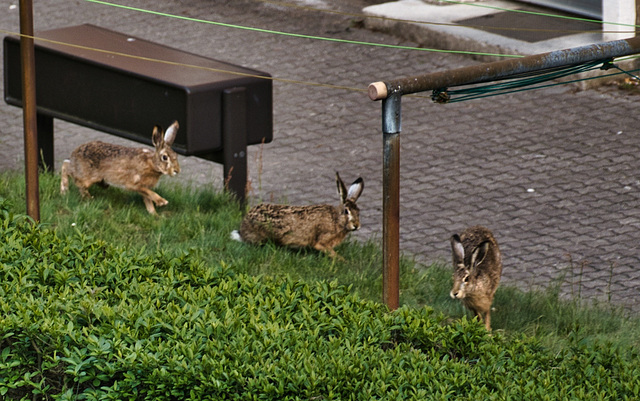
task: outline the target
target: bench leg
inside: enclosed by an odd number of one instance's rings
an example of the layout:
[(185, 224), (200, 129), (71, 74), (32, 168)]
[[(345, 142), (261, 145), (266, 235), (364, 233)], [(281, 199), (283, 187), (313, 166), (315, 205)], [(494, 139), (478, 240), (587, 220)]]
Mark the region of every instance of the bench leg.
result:
[(246, 199), (247, 171), (247, 162), (246, 91), (243, 87), (224, 90), (223, 94), (222, 117), (222, 135), (223, 157), (225, 188), (237, 197), (239, 202), (244, 203)]
[(47, 172), (52, 172), (54, 169), (54, 140), (53, 135), (54, 128), (53, 117), (46, 116), (39, 113), (37, 113), (37, 129), (38, 151), (39, 155), (38, 160), (38, 164), (41, 170)]

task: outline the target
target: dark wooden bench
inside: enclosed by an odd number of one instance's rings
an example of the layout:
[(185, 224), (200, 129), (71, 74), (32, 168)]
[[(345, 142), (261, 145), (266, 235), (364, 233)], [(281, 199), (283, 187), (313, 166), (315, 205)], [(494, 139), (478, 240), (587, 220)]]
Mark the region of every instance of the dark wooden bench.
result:
[[(36, 33), (35, 49), (38, 140), (43, 168), (52, 168), (54, 160), (54, 117), (146, 144), (151, 144), (151, 130), (156, 123), (166, 127), (174, 120), (179, 120), (180, 130), (173, 146), (177, 153), (213, 161), (224, 165), (224, 179), (227, 187), (241, 201), (245, 201), (247, 174), (247, 145), (265, 143), (272, 141), (273, 120), (272, 113), (272, 82), (269, 74), (207, 58), (91, 25), (87, 24)], [(22, 107), (20, 46), (19, 38), (7, 35), (4, 39), (4, 77), (5, 101), (11, 105)]]

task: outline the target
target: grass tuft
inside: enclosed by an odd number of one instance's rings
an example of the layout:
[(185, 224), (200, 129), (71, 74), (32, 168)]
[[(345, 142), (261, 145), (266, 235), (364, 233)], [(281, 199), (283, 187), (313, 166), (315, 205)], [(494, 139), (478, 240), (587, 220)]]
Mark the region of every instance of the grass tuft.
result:
[[(378, 239), (373, 238), (364, 243), (348, 240), (335, 249), (345, 260), (335, 260), (313, 250), (291, 250), (270, 244), (260, 247), (232, 241), (228, 234), (239, 226), (244, 210), (230, 196), (211, 188), (162, 180), (156, 191), (169, 201), (169, 205), (157, 209), (159, 216), (148, 215), (140, 195), (115, 188), (91, 188), (94, 199), (83, 200), (73, 184), (66, 196), (59, 195), (59, 175), (43, 173), (40, 177), (41, 223), (63, 237), (80, 234), (135, 251), (150, 254), (159, 252), (175, 258), (192, 257), (209, 266), (232, 265), (235, 271), (254, 276), (300, 280), (308, 282), (335, 282), (349, 287), (350, 291), (367, 300), (380, 301), (382, 292), (382, 254)], [(559, 296), (562, 283), (572, 283), (582, 278), (571, 276), (544, 290), (523, 291), (503, 284), (496, 294), (492, 316), (492, 326), (496, 332), (510, 336), (531, 335), (547, 346), (560, 348), (579, 339), (583, 342), (606, 341), (616, 347), (640, 347), (640, 320), (629, 312), (607, 302), (585, 302), (579, 296), (568, 301)], [(406, 257), (401, 259), (401, 304), (413, 308), (428, 306), (452, 320), (471, 316), (458, 301), (450, 300), (451, 268), (443, 261), (434, 261), (430, 266), (423, 266)], [(25, 192), (24, 175), (19, 171), (0, 172), (0, 196), (11, 203), (13, 214), (25, 213)], [(580, 270), (569, 266), (568, 273), (580, 275)]]

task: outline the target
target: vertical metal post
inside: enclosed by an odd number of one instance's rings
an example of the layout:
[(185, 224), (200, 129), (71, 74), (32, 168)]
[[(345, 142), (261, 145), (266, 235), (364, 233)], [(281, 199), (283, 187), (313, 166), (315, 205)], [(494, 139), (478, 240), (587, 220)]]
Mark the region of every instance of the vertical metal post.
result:
[(247, 117), (246, 106), (246, 89), (242, 87), (223, 90), (223, 103), (222, 107), (223, 119), (222, 123), (223, 165), (225, 188), (235, 195), (240, 203), (244, 203), (246, 196), (247, 174), (247, 136), (246, 121)]
[(399, 308), (399, 210), (400, 198), (399, 194), (400, 168), (400, 143), (401, 121), (401, 94), (397, 93), (385, 98), (382, 102), (383, 148), (383, 286), (383, 302), (392, 310)]
[(20, 16), (22, 79), (23, 118), (24, 130), (25, 166), (27, 214), (36, 221), (40, 221), (39, 192), (38, 169), (37, 117), (36, 104), (35, 65), (33, 18), (33, 11), (32, 0), (20, 0)]

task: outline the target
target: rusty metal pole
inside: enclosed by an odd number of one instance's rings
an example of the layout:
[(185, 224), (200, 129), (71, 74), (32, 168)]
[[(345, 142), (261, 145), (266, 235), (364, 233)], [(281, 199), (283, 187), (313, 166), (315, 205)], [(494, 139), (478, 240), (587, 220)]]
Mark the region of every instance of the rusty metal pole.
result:
[(384, 99), (382, 103), (383, 149), (383, 302), (392, 310), (399, 308), (399, 238), (400, 198), (399, 194), (400, 170), (400, 143), (401, 121), (401, 93)]
[(399, 157), (400, 146), (399, 137), (401, 129), (401, 99), (402, 95), (449, 87), (507, 79), (516, 75), (545, 70), (565, 66), (578, 65), (583, 63), (640, 53), (640, 35), (633, 38), (608, 42), (518, 58), (500, 61), (384, 82), (375, 82), (369, 85), (368, 94), (371, 100), (382, 100), (382, 113), (384, 142), (383, 156), (384, 160), (383, 171), (383, 299), (390, 309), (396, 309), (399, 305)]
[(36, 221), (40, 221), (39, 192), (38, 160), (37, 125), (35, 70), (34, 40), (32, 0), (20, 0), (20, 17), (22, 78), (23, 119), (24, 131), (25, 166), (26, 194), (27, 214)]
[(371, 100), (381, 100), (394, 93), (400, 93), (404, 95), (426, 91), (464, 85), (488, 82), (510, 78), (517, 75), (547, 70), (559, 67), (578, 65), (589, 62), (614, 58), (640, 53), (640, 35), (632, 38), (607, 42), (517, 58), (510, 59), (476, 65), (405, 78), (401, 78), (386, 82), (377, 82), (369, 85), (369, 96)]

